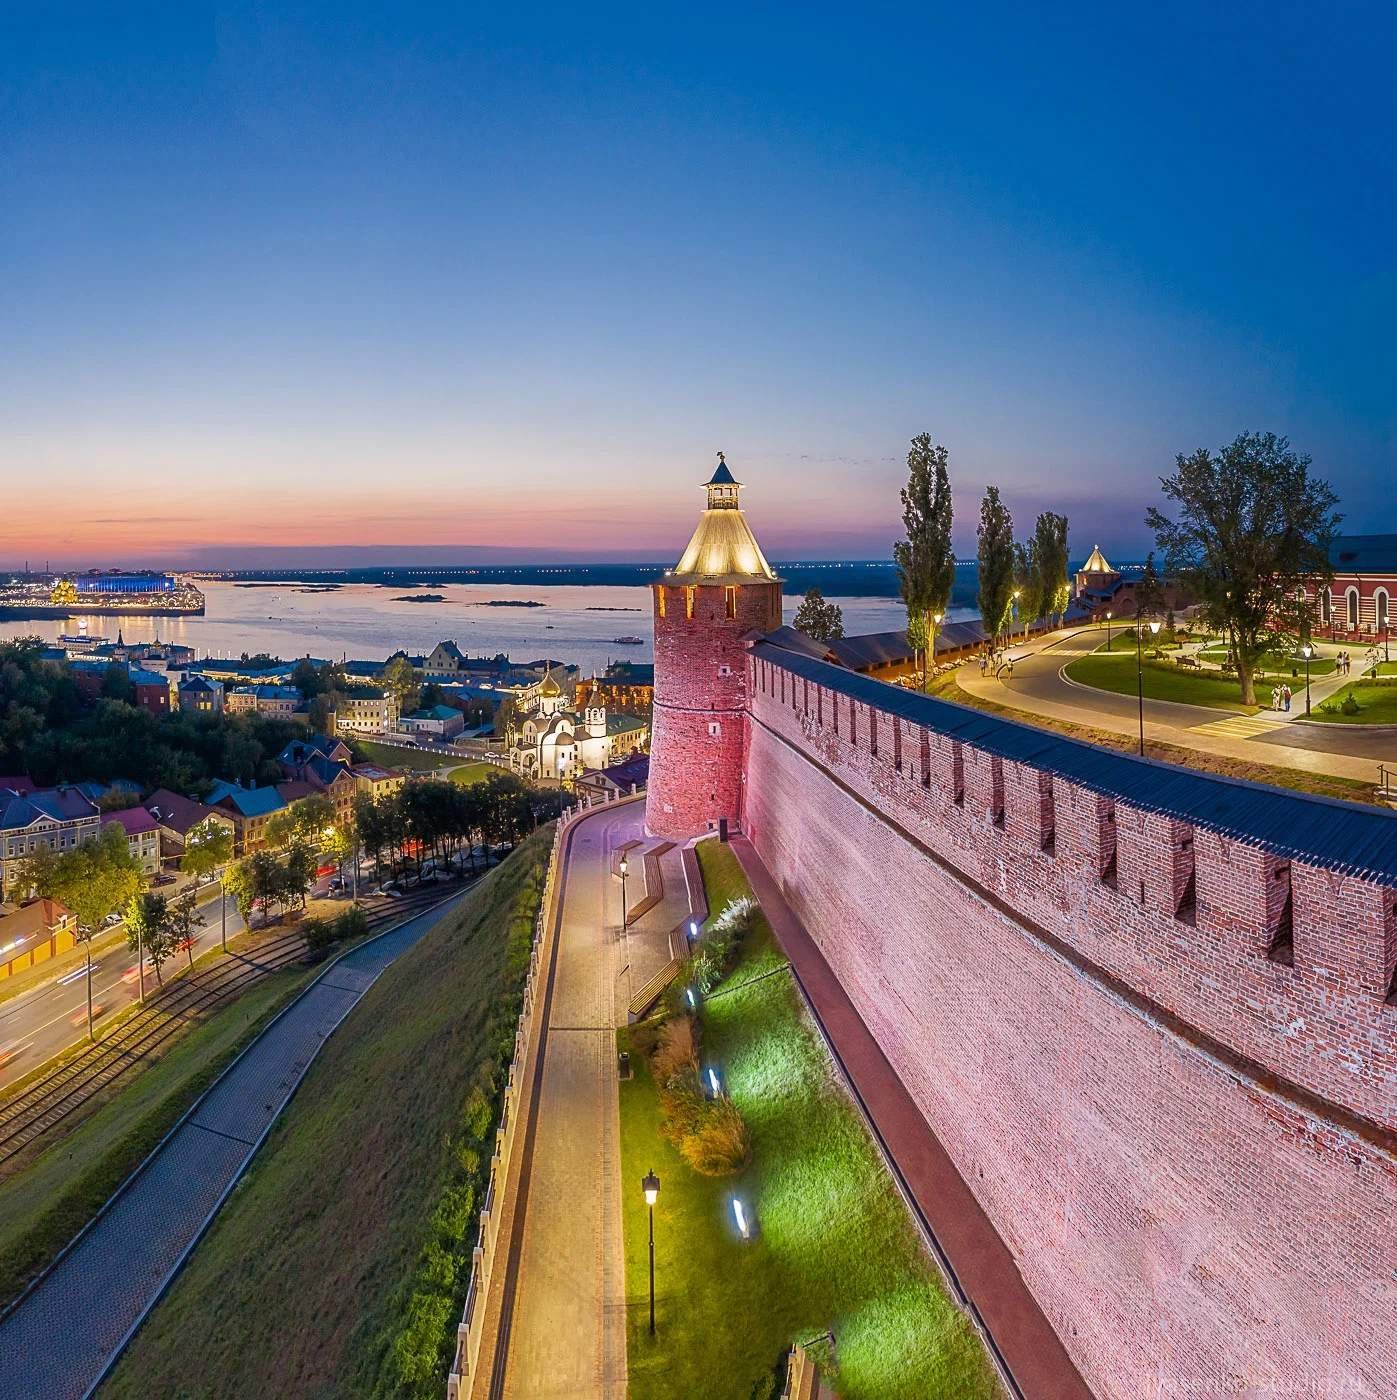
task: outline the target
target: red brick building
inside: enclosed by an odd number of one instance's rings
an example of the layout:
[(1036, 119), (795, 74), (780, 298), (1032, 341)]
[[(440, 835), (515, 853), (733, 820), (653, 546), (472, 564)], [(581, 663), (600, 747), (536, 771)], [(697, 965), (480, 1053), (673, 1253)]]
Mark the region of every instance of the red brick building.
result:
[(1334, 576), (1327, 589), (1306, 589), (1305, 596), (1313, 608), (1316, 635), (1347, 641), (1372, 643), (1388, 639), (1397, 605), (1397, 535), (1337, 536), (1328, 557)]

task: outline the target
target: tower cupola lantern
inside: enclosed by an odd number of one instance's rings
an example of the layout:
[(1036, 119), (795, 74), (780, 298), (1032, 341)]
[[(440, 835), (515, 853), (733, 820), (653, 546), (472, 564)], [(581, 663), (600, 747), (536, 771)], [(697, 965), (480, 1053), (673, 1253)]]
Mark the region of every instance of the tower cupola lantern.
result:
[(739, 505), (739, 493), (741, 485), (733, 476), (725, 461), (724, 452), (718, 452), (718, 465), (706, 486), (708, 509), (737, 509)]

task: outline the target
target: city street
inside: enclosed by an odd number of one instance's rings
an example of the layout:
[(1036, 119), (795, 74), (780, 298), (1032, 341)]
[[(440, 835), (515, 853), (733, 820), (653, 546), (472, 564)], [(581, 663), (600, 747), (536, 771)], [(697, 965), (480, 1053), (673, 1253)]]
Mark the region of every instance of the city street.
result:
[[(86, 967), (81, 963), (0, 1004), (0, 1090), (76, 1043), (86, 1039)], [(135, 954), (122, 942), (99, 953), (93, 960), (92, 988), (95, 1032), (99, 1037), (114, 1014), (138, 1000)], [(195, 958), (220, 944), (221, 902), (216, 892), (214, 898), (200, 907), (202, 929), (195, 943)], [(244, 924), (232, 899), (227, 899), (227, 930), (229, 937), (243, 931)], [(167, 979), (189, 964), (182, 952), (170, 960), (162, 970)], [(147, 995), (158, 986), (153, 971), (146, 969)]]

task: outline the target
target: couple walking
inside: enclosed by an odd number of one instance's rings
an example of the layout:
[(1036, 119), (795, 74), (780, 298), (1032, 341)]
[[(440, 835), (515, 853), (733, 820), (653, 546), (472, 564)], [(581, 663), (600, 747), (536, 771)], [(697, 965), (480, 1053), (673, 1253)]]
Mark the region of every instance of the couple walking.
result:
[(1272, 709), (1276, 711), (1290, 712), (1292, 704), (1292, 690), (1286, 683), (1273, 688), (1272, 697)]

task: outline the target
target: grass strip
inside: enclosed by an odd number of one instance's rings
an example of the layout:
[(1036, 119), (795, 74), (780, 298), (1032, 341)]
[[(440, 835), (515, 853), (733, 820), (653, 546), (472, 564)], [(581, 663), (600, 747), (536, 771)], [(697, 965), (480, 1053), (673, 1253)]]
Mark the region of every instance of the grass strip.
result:
[[(764, 917), (743, 945), (734, 969), (701, 1005), (703, 1065), (715, 1067), (752, 1131), (753, 1161), (739, 1176), (718, 1180), (697, 1175), (659, 1134), (659, 1100), (645, 1060), (658, 1026), (652, 1021), (620, 1034), (631, 1047), (635, 1078), (620, 1086), (630, 1394), (638, 1400), (763, 1400), (777, 1394), (779, 1367), (792, 1342), (834, 1331), (837, 1390), (847, 1400), (900, 1400), (906, 1396), (971, 1398), (996, 1394), (991, 1368), (968, 1322), (950, 1300), (861, 1119), (837, 1083), (825, 1048), (805, 1012)], [(729, 848), (705, 841), (698, 848), (710, 909), (716, 912), (750, 888)], [(649, 1337), (647, 1219), (639, 1179), (653, 1167), (662, 1182), (656, 1214), (657, 1338)], [(737, 1234), (730, 1202), (735, 1195), (756, 1218), (756, 1236), (745, 1243)]]
[(552, 836), (551, 827), (530, 838), (382, 974), (322, 1049), (296, 1095), (188, 1264), (137, 1336), (101, 1393), (107, 1396), (429, 1397), (440, 1400), (468, 1275), (475, 1216), (485, 1181), (504, 1065), (512, 1047), (533, 925)]
[(432, 751), (377, 743), (373, 741), (355, 738), (353, 744), (362, 760), (390, 768), (423, 771), (433, 770), (462, 763), (460, 755), (436, 753)]

